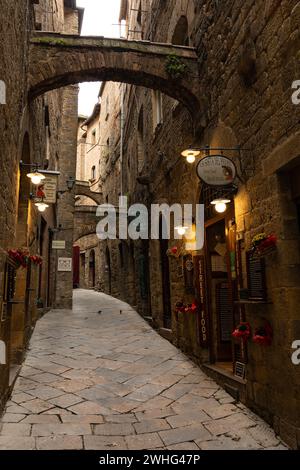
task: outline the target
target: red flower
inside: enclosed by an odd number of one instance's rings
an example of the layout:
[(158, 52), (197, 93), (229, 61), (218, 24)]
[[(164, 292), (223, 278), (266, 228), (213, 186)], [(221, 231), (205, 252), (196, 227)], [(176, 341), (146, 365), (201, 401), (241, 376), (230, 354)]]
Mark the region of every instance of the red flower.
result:
[(251, 335), (251, 327), (249, 323), (247, 322), (242, 322), (236, 327), (232, 334), (233, 337), (238, 338), (242, 338), (244, 342), (245, 341), (248, 340)]

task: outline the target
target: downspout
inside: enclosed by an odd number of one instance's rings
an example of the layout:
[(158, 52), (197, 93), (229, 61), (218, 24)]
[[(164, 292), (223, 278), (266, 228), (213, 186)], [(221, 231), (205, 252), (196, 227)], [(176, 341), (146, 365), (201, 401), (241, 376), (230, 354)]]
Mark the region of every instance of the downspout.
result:
[(120, 188), (121, 196), (123, 196), (123, 160), (124, 152), (123, 148), (124, 144), (124, 138), (125, 118), (124, 97), (125, 95), (124, 90), (125, 84), (123, 83), (121, 87), (121, 118), (120, 141), (120, 180), (121, 178), (120, 184)]

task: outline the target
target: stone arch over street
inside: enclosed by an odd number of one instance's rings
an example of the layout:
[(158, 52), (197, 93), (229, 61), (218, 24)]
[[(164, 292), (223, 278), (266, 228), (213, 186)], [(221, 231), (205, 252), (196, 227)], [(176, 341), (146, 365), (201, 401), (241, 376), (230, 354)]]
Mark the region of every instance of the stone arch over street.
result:
[[(152, 43), (148, 41), (131, 41), (119, 39), (109, 39), (101, 37), (85, 37), (35, 32), (31, 39), (29, 87), (29, 97), (35, 98), (53, 89), (88, 81), (110, 81), (121, 82), (158, 90), (179, 101), (188, 108), (195, 120), (199, 118), (201, 114), (199, 78), (197, 54), (194, 48), (168, 44)], [(179, 79), (172, 78), (168, 73), (166, 67), (170, 56), (176, 56), (179, 62), (186, 66), (186, 73)]]
[(82, 181), (76, 181), (75, 190), (75, 195), (78, 196), (83, 196), (87, 197), (97, 204), (98, 205), (100, 205), (103, 201), (103, 197), (102, 193), (91, 191), (90, 187), (88, 182)]

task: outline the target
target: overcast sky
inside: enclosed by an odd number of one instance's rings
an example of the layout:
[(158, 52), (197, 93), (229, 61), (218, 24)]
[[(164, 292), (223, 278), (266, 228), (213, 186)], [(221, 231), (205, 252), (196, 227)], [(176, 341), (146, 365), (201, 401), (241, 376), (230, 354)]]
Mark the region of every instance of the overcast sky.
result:
[[(111, 37), (119, 37), (119, 27), (112, 24), (118, 24), (120, 5), (120, 0), (77, 0), (77, 6), (85, 8), (84, 21), (82, 31), (82, 35), (93, 35)], [(96, 82), (91, 82), (80, 85), (79, 104), (79, 113), (88, 116), (92, 113), (94, 106), (97, 101), (99, 91), (100, 83)]]

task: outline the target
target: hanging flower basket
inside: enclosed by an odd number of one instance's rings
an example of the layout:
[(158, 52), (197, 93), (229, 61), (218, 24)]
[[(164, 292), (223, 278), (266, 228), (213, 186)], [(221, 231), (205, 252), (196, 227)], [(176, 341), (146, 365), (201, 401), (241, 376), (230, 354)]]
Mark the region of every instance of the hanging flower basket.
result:
[(272, 328), (268, 322), (266, 322), (265, 325), (256, 329), (252, 339), (254, 343), (264, 346), (269, 346), (272, 344), (273, 336), (273, 332)]
[(247, 322), (242, 322), (236, 327), (232, 334), (233, 337), (243, 339), (241, 340), (246, 341), (250, 338), (251, 334), (251, 327), (249, 323)]
[(175, 304), (175, 309), (177, 313), (185, 313), (186, 305), (181, 301), (180, 301)]
[(38, 255), (31, 255), (30, 258), (31, 262), (35, 265), (39, 266), (42, 265), (43, 261), (42, 257), (41, 257)]
[(276, 250), (277, 244), (277, 239), (276, 235), (273, 234), (267, 235), (264, 233), (260, 233), (253, 238), (252, 243), (252, 252), (253, 256), (265, 256), (272, 253)]
[(8, 253), (9, 257), (16, 263), (17, 267), (21, 267), (25, 269), (27, 267), (29, 260), (29, 254), (28, 252), (21, 249), (12, 249), (8, 251)]
[(188, 304), (185, 309), (185, 313), (195, 313), (197, 310), (197, 306), (195, 302), (191, 304)]
[(12, 249), (8, 251), (8, 255), (16, 264), (18, 268), (21, 267), (25, 269), (26, 269), (30, 261), (35, 265), (41, 265), (42, 263), (42, 258), (38, 255), (30, 255), (28, 251), (21, 249)]
[(169, 256), (178, 257), (179, 255), (179, 250), (177, 246), (174, 246), (167, 250), (167, 256)]

